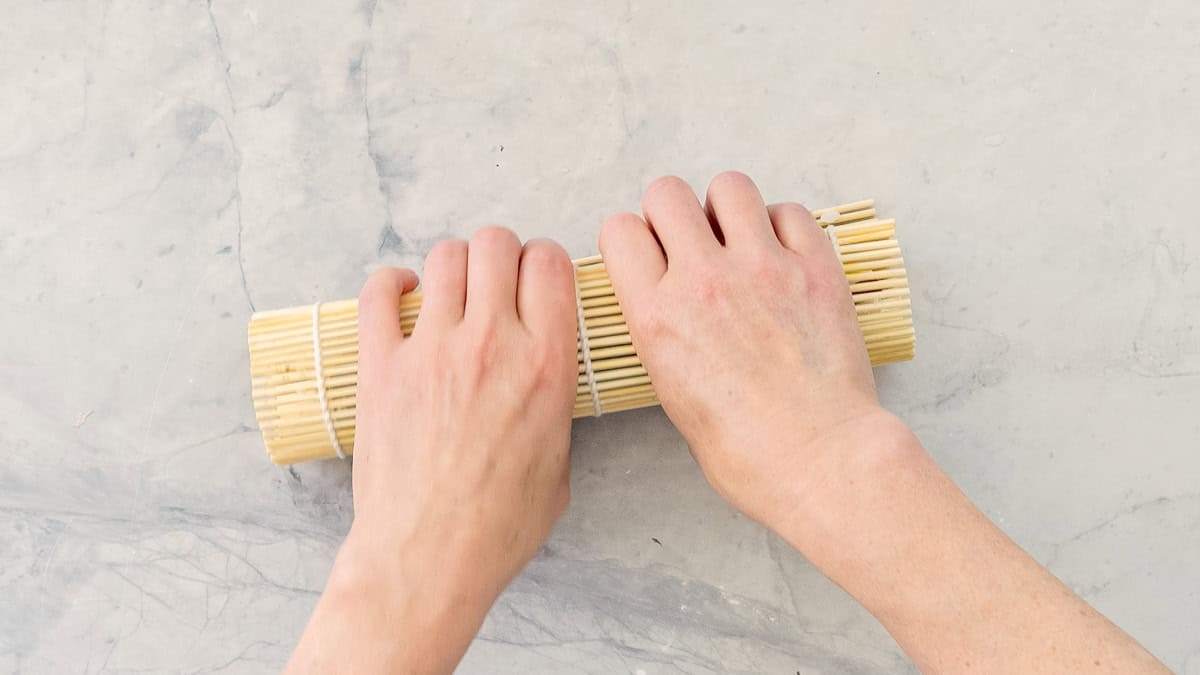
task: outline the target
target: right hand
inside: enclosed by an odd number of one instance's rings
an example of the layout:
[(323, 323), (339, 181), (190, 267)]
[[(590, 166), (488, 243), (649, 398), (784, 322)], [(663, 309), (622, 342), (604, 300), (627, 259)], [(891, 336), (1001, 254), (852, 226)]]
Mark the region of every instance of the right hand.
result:
[(626, 212), (607, 219), (600, 234), (600, 246), (634, 344), (667, 414), (687, 440), (694, 455), (713, 487), (747, 515), (772, 527), (803, 497), (806, 485), (833, 471), (848, 444), (868, 425), (903, 426), (880, 407), (848, 286), (830, 242), (809, 211), (793, 202), (766, 207), (753, 181), (738, 172), (719, 174), (710, 184), (704, 208), (686, 183), (671, 176), (652, 182), (643, 198), (644, 219)]
[(990, 672), (1168, 672), (1150, 653), (1057, 581), (991, 523), (940, 470), (903, 423), (879, 407), (849, 288), (830, 243), (808, 211), (794, 203), (766, 207), (753, 183), (741, 174), (725, 173), (710, 184), (705, 210), (685, 183), (670, 177), (653, 183), (643, 198), (644, 219), (626, 213), (607, 220), (601, 234), (601, 248), (634, 343), (668, 415), (682, 432), (712, 485), (740, 510), (775, 530), (879, 619), (924, 672), (955, 672), (968, 669)]

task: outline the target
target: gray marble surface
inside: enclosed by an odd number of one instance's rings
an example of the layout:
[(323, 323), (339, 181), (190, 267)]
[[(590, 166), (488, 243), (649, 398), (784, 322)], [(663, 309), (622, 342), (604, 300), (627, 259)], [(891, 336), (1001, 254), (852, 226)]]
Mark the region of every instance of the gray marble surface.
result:
[[(286, 661), (350, 521), (349, 465), (332, 461), (279, 470), (266, 462), (250, 404), (244, 331), (250, 311), (352, 296), (373, 264), (418, 265), (433, 241), (496, 222), (563, 242), (574, 255), (590, 254), (603, 216), (636, 206), (640, 188), (655, 175), (677, 172), (701, 188), (718, 169), (739, 168), (756, 177), (768, 198), (822, 206), (872, 196), (898, 221), (914, 290), (919, 359), (877, 372), (885, 402), (909, 420), (944, 467), (1005, 531), (1178, 672), (1200, 674), (1200, 230), (1192, 210), (1200, 175), (1200, 8), (1193, 2), (958, 2), (568, 3), (564, 2), (10, 2), (0, 26), (0, 662), (0, 673), (270, 672)], [(710, 491), (662, 413), (650, 409), (575, 424), (571, 506), (546, 548), (496, 606), (460, 668), (465, 673), (907, 672), (912, 667), (878, 624), (778, 540), (727, 507)]]

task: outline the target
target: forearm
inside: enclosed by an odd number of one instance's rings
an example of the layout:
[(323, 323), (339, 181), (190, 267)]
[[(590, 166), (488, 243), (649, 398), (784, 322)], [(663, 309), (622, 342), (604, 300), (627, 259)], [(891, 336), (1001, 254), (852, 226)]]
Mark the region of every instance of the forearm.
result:
[(350, 536), (339, 555), (322, 596), (287, 667), (286, 673), (451, 673), (461, 659), (488, 610), (486, 602), (476, 594), (455, 592), (424, 572), (410, 568), (401, 561), (381, 565)]
[(941, 471), (903, 424), (885, 413), (873, 424), (832, 441), (820, 454), (797, 508), (779, 521), (777, 530), (829, 577), (848, 591), (879, 619), (924, 672), (1062, 672), (1086, 669), (1113, 672), (1165, 670), (1146, 650), (1065, 587), (991, 523)]

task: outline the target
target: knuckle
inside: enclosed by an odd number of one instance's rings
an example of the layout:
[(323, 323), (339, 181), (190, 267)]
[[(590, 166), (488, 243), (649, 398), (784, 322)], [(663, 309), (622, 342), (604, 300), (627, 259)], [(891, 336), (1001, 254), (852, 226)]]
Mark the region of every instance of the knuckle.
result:
[(471, 243), (489, 246), (502, 246), (511, 245), (515, 242), (519, 247), (519, 239), (513, 231), (503, 226), (490, 225), (478, 229), (472, 238)]
[(605, 219), (602, 224), (602, 237), (605, 230), (615, 230), (630, 227), (635, 225), (644, 226), (642, 219), (638, 216), (630, 212), (621, 212), (610, 216)]
[(646, 189), (644, 195), (643, 202), (674, 194), (679, 194), (684, 191), (691, 193), (691, 188), (687, 183), (677, 176), (670, 175), (660, 177), (653, 180)]
[(434, 245), (427, 256), (424, 265), (423, 275), (425, 285), (430, 286), (446, 285), (462, 278), (466, 272), (466, 242), (461, 240), (444, 240)]
[(666, 175), (654, 179), (648, 186), (647, 191), (667, 189), (676, 189), (682, 187), (688, 187), (685, 181), (680, 177), (673, 175)]
[(568, 254), (559, 244), (547, 239), (536, 239), (526, 243), (522, 255), (521, 266), (528, 271), (541, 275), (549, 275), (568, 274), (571, 263)]
[(457, 239), (449, 239), (437, 242), (431, 249), (426, 258), (426, 268), (432, 267), (436, 268), (446, 266), (452, 261), (461, 256), (465, 255), (467, 245), (465, 241)]
[(709, 192), (741, 191), (754, 188), (754, 182), (745, 174), (738, 171), (725, 171), (718, 174), (710, 181)]
[(368, 278), (361, 289), (358, 297), (360, 307), (369, 307), (384, 294), (386, 287), (385, 271), (380, 270), (372, 273)]
[(799, 203), (795, 202), (785, 202), (774, 205), (772, 208), (776, 216), (791, 219), (806, 219), (811, 218), (811, 213), (806, 207)]
[(646, 223), (637, 215), (630, 212), (622, 212), (607, 217), (602, 224), (599, 237), (599, 243), (602, 253), (613, 241), (625, 238), (637, 228), (647, 228)]

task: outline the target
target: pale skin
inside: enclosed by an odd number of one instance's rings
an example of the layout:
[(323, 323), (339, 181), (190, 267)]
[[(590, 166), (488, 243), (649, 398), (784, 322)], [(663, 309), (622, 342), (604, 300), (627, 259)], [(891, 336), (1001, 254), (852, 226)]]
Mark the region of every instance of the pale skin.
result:
[[(766, 206), (751, 179), (731, 171), (713, 179), (703, 203), (679, 178), (659, 178), (644, 192), (642, 215), (618, 214), (604, 222), (599, 244), (637, 350), (670, 417), (714, 489), (747, 515), (780, 535), (877, 618), (923, 672), (1039, 673), (1086, 672), (1169, 672), (1142, 646), (1065, 587), (988, 520), (942, 472), (903, 422), (880, 406), (846, 284), (830, 244), (808, 211), (795, 203)], [(360, 296), (360, 388), (353, 476), (355, 520), (287, 671), (297, 673), (445, 673), (453, 671), (497, 596), (537, 551), (568, 504), (568, 444), (576, 374), (574, 291), (569, 257), (552, 241), (521, 242), (507, 229), (485, 228), (467, 242), (442, 242), (425, 261), (423, 308), (409, 338), (399, 331), (398, 298), (418, 285), (412, 271), (389, 269), (373, 273)]]

